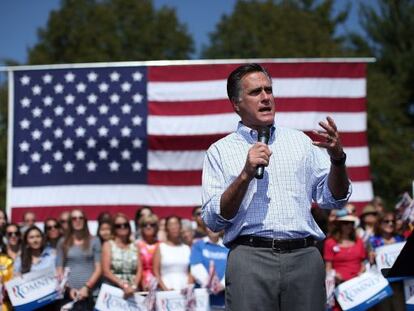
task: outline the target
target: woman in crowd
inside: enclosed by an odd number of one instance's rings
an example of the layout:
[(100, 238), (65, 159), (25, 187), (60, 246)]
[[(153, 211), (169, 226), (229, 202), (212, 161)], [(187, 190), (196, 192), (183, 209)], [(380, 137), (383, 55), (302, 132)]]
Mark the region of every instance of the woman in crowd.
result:
[(191, 248), (192, 245), (194, 241), (195, 236), (195, 232), (192, 226), (192, 222), (190, 220), (184, 219), (183, 218), (182, 223), (181, 235), (183, 243), (187, 245)]
[(69, 229), (70, 217), (70, 213), (69, 211), (65, 211), (61, 213), (59, 217), (59, 221), (60, 227), (61, 235), (64, 236), (68, 233)]
[(20, 229), (18, 225), (14, 223), (13, 223), (6, 225), (7, 252), (8, 256), (12, 259), (15, 260), (20, 254), (21, 238), (21, 234)]
[(137, 241), (137, 245), (139, 250), (141, 263), (142, 263), (142, 269), (141, 288), (145, 291), (149, 290), (150, 283), (152, 278), (155, 277), (153, 273), (153, 257), (156, 249), (158, 245), (157, 235), (158, 229), (158, 217), (154, 214), (144, 216), (140, 219), (139, 224), (141, 239)]
[(102, 249), (102, 268), (104, 277), (112, 284), (121, 288), (124, 292), (124, 296), (127, 297), (131, 295), (136, 291), (140, 281), (142, 273), (142, 269), (138, 250), (135, 244), (131, 240), (131, 229), (128, 218), (123, 214), (119, 213), (114, 216), (113, 233), (113, 239), (104, 243)]
[(153, 213), (152, 209), (148, 206), (143, 206), (143, 207), (136, 211), (135, 218), (134, 217), (135, 233), (135, 239), (137, 240), (141, 238), (140, 234), (139, 225), (140, 220), (142, 217), (152, 215)]
[(171, 216), (166, 219), (166, 241), (160, 243), (154, 255), (153, 264), (154, 274), (157, 278), (160, 289), (165, 290), (180, 290), (185, 288), (193, 281), (189, 273), (190, 248), (181, 242), (181, 221), (179, 217), (175, 216)]
[(55, 250), (56, 250), (58, 241), (61, 237), (60, 225), (56, 218), (49, 218), (44, 221), (45, 242), (46, 246), (50, 247)]
[(377, 222), (377, 216), (378, 214), (374, 206), (370, 204), (368, 204), (368, 205), (364, 207), (362, 212), (360, 216), (361, 221), (357, 231), (358, 236), (363, 240), (366, 245), (369, 241), (369, 240), (374, 234), (374, 229)]
[(43, 234), (39, 228), (35, 226), (31, 226), (25, 231), (22, 242), (22, 250), (21, 255), (17, 257), (14, 263), (14, 275), (18, 275), (26, 273), (40, 270), (45, 269), (51, 267), (55, 267), (56, 256), (54, 251), (50, 247), (46, 247)]
[(63, 240), (58, 243), (57, 269), (59, 277), (63, 277), (63, 272), (66, 267), (70, 268), (67, 293), (63, 303), (73, 300), (77, 300), (73, 310), (93, 310), (94, 305), (92, 295), (101, 275), (101, 249), (99, 239), (91, 236), (87, 225), (87, 220), (83, 211), (76, 209), (71, 212), (68, 233)]
[(112, 237), (113, 225), (112, 219), (105, 219), (98, 222), (97, 235), (98, 236), (101, 243), (102, 244), (106, 241), (108, 241), (113, 238)]
[[(377, 248), (383, 246), (405, 241), (404, 240), (404, 237), (400, 235), (396, 234), (395, 229), (396, 218), (394, 212), (384, 212), (379, 218), (377, 223), (375, 227), (375, 235), (369, 239), (369, 248), (370, 246), (369, 255), (370, 261), (372, 264), (375, 263), (376, 252), (375, 252)], [(391, 282), (390, 284), (393, 290), (393, 296), (390, 297), (384, 300), (375, 307), (378, 311), (383, 310), (390, 311), (405, 310), (404, 293), (403, 289), (403, 285), (401, 281), (397, 282)]]
[(357, 217), (350, 215), (337, 217), (333, 231), (330, 237), (326, 240), (324, 250), (324, 256), (327, 274), (332, 270), (335, 270), (335, 283), (338, 284), (348, 280), (359, 275), (366, 270), (364, 262), (366, 258), (366, 253), (363, 241), (357, 237), (355, 230), (355, 222), (357, 221)]

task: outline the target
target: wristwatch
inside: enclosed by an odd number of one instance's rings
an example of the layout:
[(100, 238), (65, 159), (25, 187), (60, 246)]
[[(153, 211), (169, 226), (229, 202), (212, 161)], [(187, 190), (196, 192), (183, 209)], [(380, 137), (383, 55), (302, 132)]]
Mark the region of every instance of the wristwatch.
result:
[(337, 167), (344, 166), (346, 161), (346, 157), (347, 158), (345, 151), (344, 153), (343, 151), (341, 157), (336, 159), (331, 157), (330, 160), (332, 165), (337, 166)]

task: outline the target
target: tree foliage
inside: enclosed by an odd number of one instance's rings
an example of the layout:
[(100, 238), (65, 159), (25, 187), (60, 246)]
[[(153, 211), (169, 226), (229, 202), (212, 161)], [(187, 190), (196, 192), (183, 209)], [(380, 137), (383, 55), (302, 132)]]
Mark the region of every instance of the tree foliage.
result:
[(29, 64), (114, 61), (165, 59), (187, 59), (193, 50), (193, 41), (184, 25), (179, 22), (173, 9), (165, 7), (155, 11), (152, 0), (131, 1), (127, 0), (62, 0), (61, 9), (51, 12), (46, 27), (38, 31), (39, 41), (29, 52)]
[(264, 1), (254, 0), (252, 1), (238, 1), (235, 6), (234, 11), (230, 16), (223, 16), (216, 29), (210, 36), (211, 44), (203, 49), (203, 57), (210, 58), (261, 58), (284, 57), (315, 57), (342, 56), (341, 45), (343, 38), (335, 38), (334, 33), (337, 26), (346, 20), (347, 16), (346, 10), (335, 17), (331, 16), (333, 1), (293, 0), (270, 0)]
[(414, 119), (414, 91), (413, 87), (414, 81), (414, 36), (414, 2), (407, 0), (396, 1), (390, 0), (380, 0), (377, 8), (366, 5), (361, 5), (361, 24), (365, 32), (365, 36), (353, 34), (350, 35), (350, 40), (356, 53), (364, 55), (374, 55), (377, 59), (377, 63), (372, 67), (368, 76), (368, 129), (371, 158), (371, 165), (375, 192), (383, 197), (390, 203), (394, 203), (397, 195), (403, 191), (410, 191), (411, 182), (414, 178)]

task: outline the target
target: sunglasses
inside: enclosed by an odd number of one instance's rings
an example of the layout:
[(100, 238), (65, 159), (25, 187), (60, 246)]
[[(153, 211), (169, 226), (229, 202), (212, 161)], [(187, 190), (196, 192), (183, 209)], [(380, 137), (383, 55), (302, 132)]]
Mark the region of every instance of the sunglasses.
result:
[(395, 224), (395, 220), (383, 220), (382, 223), (387, 224)]
[(48, 231), (52, 229), (59, 229), (59, 225), (57, 224), (53, 225), (48, 225), (46, 226), (46, 230), (48, 230)]
[(60, 225), (61, 224), (65, 224), (68, 223), (68, 220), (59, 220)]
[(72, 221), (83, 220), (86, 218), (83, 216), (73, 216), (71, 217)]
[(156, 228), (157, 226), (157, 224), (155, 223), (148, 223), (144, 224), (140, 227), (144, 228), (148, 227), (149, 228)]
[(22, 234), (18, 231), (11, 231), (13, 232), (8, 232), (6, 233), (8, 237), (12, 237), (13, 236), (18, 237)]
[(117, 229), (129, 229), (130, 227), (129, 223), (117, 223), (119, 224), (114, 224), (114, 227)]

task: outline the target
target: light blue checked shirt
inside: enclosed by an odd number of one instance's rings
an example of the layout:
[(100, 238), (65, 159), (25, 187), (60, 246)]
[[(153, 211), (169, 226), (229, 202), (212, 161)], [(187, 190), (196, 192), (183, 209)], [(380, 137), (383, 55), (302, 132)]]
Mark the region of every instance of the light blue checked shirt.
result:
[(265, 170), (263, 179), (259, 180), (254, 178), (250, 183), (237, 214), (231, 220), (224, 219), (220, 214), (220, 200), (223, 193), (241, 172), (245, 164), (248, 151), (257, 141), (257, 132), (245, 126), (240, 122), (236, 131), (213, 144), (208, 150), (204, 162), (202, 181), (202, 217), (209, 228), (214, 231), (225, 230), (224, 242), (226, 245), (240, 235), (252, 235), (278, 239), (302, 238), (310, 235), (319, 240), (326, 238), (314, 220), (311, 213), (312, 199), (322, 208), (342, 208), (347, 202), (351, 193), (350, 185), (346, 198), (339, 200), (334, 199), (328, 187), (328, 176), (330, 168), (329, 156), (319, 148), (313, 145), (309, 137), (299, 131), (277, 126), (272, 128), (269, 143), (269, 147), (272, 152), (269, 165)]

